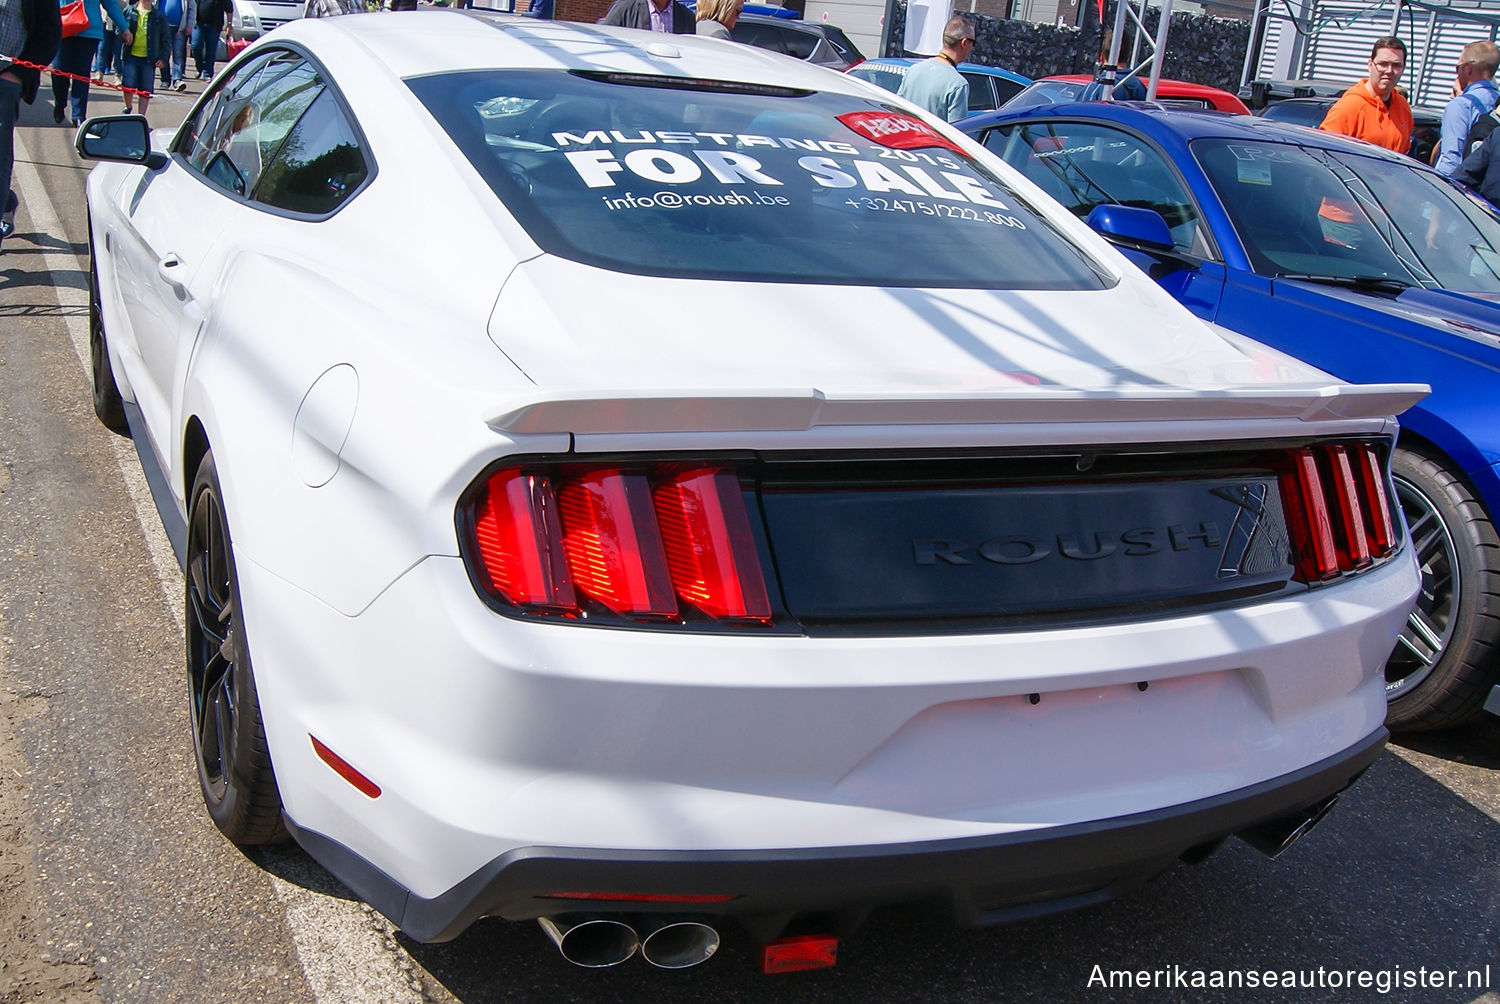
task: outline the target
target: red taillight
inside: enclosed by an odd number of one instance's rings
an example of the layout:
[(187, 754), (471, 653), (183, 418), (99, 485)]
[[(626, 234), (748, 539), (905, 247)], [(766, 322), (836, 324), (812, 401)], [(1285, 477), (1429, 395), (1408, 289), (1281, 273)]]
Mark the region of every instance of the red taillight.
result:
[(1374, 449), (1368, 446), (1361, 446), (1357, 449), (1358, 465), (1357, 473), (1364, 497), (1367, 503), (1364, 507), (1368, 543), (1372, 554), (1378, 558), (1387, 556), (1394, 551), (1397, 543), (1396, 532), (1386, 490), (1386, 478)]
[(650, 487), (644, 475), (608, 469), (590, 472), (567, 482), (559, 490), (564, 554), (578, 587), (616, 614), (654, 618), (674, 618), (678, 612), (659, 529), (651, 507)]
[(1279, 477), (1295, 567), (1294, 580), (1310, 583), (1327, 581), (1370, 566), (1375, 559), (1388, 556), (1397, 548), (1396, 531), (1390, 512), (1382, 467), (1375, 448), (1366, 443), (1324, 445), (1291, 451)]
[(1370, 565), (1372, 559), (1366, 537), (1364, 516), (1358, 493), (1358, 487), (1347, 447), (1334, 445), (1327, 448), (1332, 474), (1332, 489), (1337, 501), (1338, 557), (1340, 570), (1350, 571)]
[(483, 570), (493, 588), (502, 596), (520, 606), (576, 611), (576, 598), (561, 549), (562, 535), (551, 485), (546, 477), (509, 469), (490, 478), (475, 507), (475, 537)]
[(1292, 451), (1290, 467), (1282, 476), (1282, 492), (1298, 570), (1294, 578), (1306, 582), (1317, 582), (1336, 577), (1339, 571), (1328, 508), (1315, 455), (1310, 448)]
[(770, 621), (771, 611), (738, 478), (726, 470), (700, 469), (685, 472), (657, 485), (653, 494), (673, 586), (681, 598), (716, 618)]
[(762, 953), (762, 969), (764, 974), (775, 974), (834, 967), (837, 959), (837, 937), (825, 935), (803, 935), (779, 939), (764, 946)]
[(721, 467), (700, 466), (684, 471), (681, 465), (663, 464), (628, 470), (616, 466), (542, 465), (501, 469), (488, 477), (469, 506), (472, 535), (466, 549), (480, 585), (492, 595), (526, 611), (585, 617), (592, 603), (622, 618), (663, 621), (693, 619), (689, 606), (712, 620), (770, 624), (773, 616), (755, 534), (736, 473)]

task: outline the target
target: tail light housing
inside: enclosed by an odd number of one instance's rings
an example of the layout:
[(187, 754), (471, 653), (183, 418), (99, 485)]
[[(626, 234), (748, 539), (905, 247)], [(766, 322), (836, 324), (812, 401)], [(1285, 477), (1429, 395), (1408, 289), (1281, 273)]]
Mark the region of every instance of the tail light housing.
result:
[(731, 625), (768, 625), (774, 618), (756, 536), (737, 471), (725, 465), (554, 465), (542, 464), (497, 468), (483, 477), (465, 508), (470, 568), (485, 594), (520, 612), (580, 619), (601, 615), (640, 623), (721, 622)]
[[(1354, 438), (1276, 448), (1255, 444), (1207, 444), (1175, 453), (1128, 451), (1097, 459), (1089, 474), (1064, 452), (918, 457), (902, 455), (723, 455), (709, 459), (615, 455), (585, 462), (573, 456), (513, 458), (493, 465), (463, 494), (457, 514), (461, 553), (473, 583), (495, 610), (510, 615), (627, 627), (813, 634), (824, 630), (876, 634), (919, 624), (959, 631), (1006, 629), (1015, 623), (1116, 617), (1136, 603), (1144, 616), (1160, 612), (1165, 602), (1182, 611), (1333, 583), (1373, 567), (1398, 551), (1401, 531), (1386, 469), (1388, 442)], [(963, 571), (932, 574), (905, 549), (932, 526), (989, 526), (989, 510), (965, 509), (961, 492), (984, 493), (999, 525), (1027, 508), (1007, 509), (1012, 486), (1021, 500), (1035, 486), (1162, 485), (1162, 508), (1137, 517), (1145, 531), (1187, 520), (1192, 499), (1171, 487), (1196, 480), (1219, 485), (1227, 478), (1258, 486), (1260, 494), (1242, 503), (1234, 522), (1255, 550), (1237, 556), (1245, 576), (1217, 574), (1182, 547), (1184, 565), (1168, 567), (1136, 595), (1121, 587), (1102, 591), (1039, 565), (1039, 581), (1076, 586), (1040, 603), (1026, 584), (993, 586)], [(1096, 543), (1129, 525), (1081, 515), (1060, 517), (1042, 536), (1093, 528)], [(961, 566), (988, 569), (977, 532)], [(891, 602), (870, 587), (893, 582)], [(828, 519), (852, 522), (825, 532)]]
[(1394, 552), (1399, 544), (1381, 457), (1374, 443), (1325, 443), (1291, 450), (1279, 467), (1279, 479), (1295, 569), (1294, 580), (1310, 584), (1330, 582), (1365, 569)]

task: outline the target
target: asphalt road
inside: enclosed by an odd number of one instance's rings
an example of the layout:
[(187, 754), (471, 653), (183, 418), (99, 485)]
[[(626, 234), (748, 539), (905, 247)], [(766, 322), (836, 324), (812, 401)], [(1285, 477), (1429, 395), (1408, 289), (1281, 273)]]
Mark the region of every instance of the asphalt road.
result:
[[(1235, 840), (1202, 865), (1180, 866), (1126, 898), (1094, 909), (994, 929), (960, 931), (910, 911), (884, 910), (842, 946), (837, 969), (791, 976), (760, 976), (756, 946), (732, 928), (708, 965), (677, 973), (652, 970), (639, 960), (596, 973), (563, 962), (534, 925), (483, 921), (453, 943), (429, 947), (406, 940), (293, 846), (245, 855), (220, 838), (200, 804), (188, 732), (181, 624), (181, 581), (129, 444), (93, 421), (85, 354), (87, 241), (82, 189), (86, 169), (71, 150), (72, 135), (40, 105), (23, 109), (16, 186), (24, 200), (16, 235), (0, 248), (0, 929), (0, 1001), (447, 1001), (690, 1000), (741, 1001), (1361, 1001), (1500, 1002), (1500, 720), (1391, 747), (1319, 828), (1273, 863)], [(1193, 980), (1265, 978), (1314, 984), (1236, 989), (1194, 988)], [(171, 125), (188, 110), (182, 95), (162, 95), (151, 111), (157, 125)], [(404, 237), (442, 242), (415, 221), (397, 221)], [(1124, 970), (1155, 984), (1147, 989), (1121, 989)], [(1457, 972), (1458, 986), (1436, 986), (1433, 972)], [(95, 97), (94, 112), (114, 111), (115, 101)], [(1463, 985), (1472, 969), (1482, 985)]]

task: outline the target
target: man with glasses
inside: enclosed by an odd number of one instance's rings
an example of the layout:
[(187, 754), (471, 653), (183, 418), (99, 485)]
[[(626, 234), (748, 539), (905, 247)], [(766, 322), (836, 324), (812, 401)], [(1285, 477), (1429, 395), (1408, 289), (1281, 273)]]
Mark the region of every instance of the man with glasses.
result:
[(1464, 46), (1458, 63), (1456, 73), (1459, 93), (1448, 102), (1443, 113), (1438, 154), (1433, 166), (1442, 174), (1452, 175), (1471, 150), (1466, 148), (1471, 130), (1479, 119), (1493, 111), (1500, 100), (1500, 92), (1493, 79), (1500, 65), (1500, 49), (1491, 41), (1477, 41)]
[(947, 21), (943, 34), (944, 49), (935, 57), (918, 62), (909, 69), (898, 92), (898, 96), (922, 107), (947, 121), (955, 121), (968, 115), (969, 83), (955, 68), (973, 50), (976, 28), (964, 18), (956, 16)]
[(1413, 124), (1412, 112), (1405, 98), (1396, 88), (1405, 65), (1406, 47), (1398, 37), (1382, 37), (1374, 42), (1369, 62), (1369, 76), (1348, 89), (1329, 110), (1320, 126), (1323, 130), (1348, 135), (1405, 154), (1410, 147)]

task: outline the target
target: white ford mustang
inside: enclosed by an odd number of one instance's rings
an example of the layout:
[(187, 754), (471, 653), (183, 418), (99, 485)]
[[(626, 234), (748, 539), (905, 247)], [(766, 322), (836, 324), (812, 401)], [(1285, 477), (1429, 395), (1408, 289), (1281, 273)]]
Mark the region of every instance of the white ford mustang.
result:
[(295, 22), (260, 40), (225, 70), (172, 135), (148, 136), (143, 118), (99, 117), (82, 127), (93, 259), (94, 406), (105, 423), (134, 435), (185, 563), (193, 743), (208, 812), (231, 841), (251, 845), (291, 837), (417, 940), (449, 939), (482, 915), (541, 920), (573, 960), (603, 966), (641, 951), (657, 965), (689, 965), (712, 953), (719, 921), (738, 920), (767, 945), (767, 969), (827, 964), (833, 940), (876, 904), (941, 903), (960, 924), (988, 923), (1103, 899), (1236, 833), (1273, 852), (1306, 829), (1382, 748), (1383, 666), (1419, 583), (1386, 472), (1394, 419), (1424, 388), (1349, 386), (1256, 344), (1206, 328), (1040, 191), (960, 134), (861, 82), (728, 42), (437, 10)]

